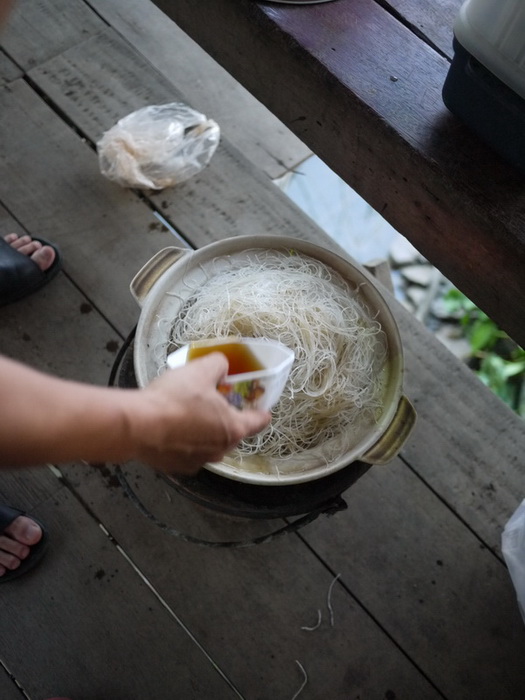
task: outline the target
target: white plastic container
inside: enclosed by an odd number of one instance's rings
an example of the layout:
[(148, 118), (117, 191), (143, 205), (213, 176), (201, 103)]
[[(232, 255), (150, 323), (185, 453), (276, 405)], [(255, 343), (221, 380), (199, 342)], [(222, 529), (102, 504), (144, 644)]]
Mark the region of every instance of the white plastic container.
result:
[(278, 402), (286, 383), (296, 355), (292, 350), (281, 343), (267, 339), (241, 338), (236, 338), (213, 339), (198, 341), (190, 345), (186, 345), (167, 356), (167, 364), (170, 369), (180, 367), (190, 360), (192, 348), (201, 351), (221, 351), (221, 346), (225, 348), (227, 358), (230, 352), (235, 352), (235, 347), (246, 347), (257, 363), (259, 368), (252, 371), (229, 374), (220, 382), (217, 388), (231, 404), (240, 409), (253, 408), (264, 410), (270, 410)]
[(521, 0), (468, 0), (461, 8), (454, 25), (454, 35), (461, 45), (493, 74), (524, 99), (525, 97), (525, 2)]

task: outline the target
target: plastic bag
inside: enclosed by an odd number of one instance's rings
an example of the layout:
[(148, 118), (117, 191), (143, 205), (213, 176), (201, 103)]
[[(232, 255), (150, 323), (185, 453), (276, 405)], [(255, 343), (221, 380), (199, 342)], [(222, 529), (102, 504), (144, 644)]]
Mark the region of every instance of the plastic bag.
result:
[(502, 552), (517, 594), (519, 608), (524, 622), (525, 622), (525, 500), (523, 500), (518, 508), (514, 513), (505, 526), (502, 536)]
[(101, 174), (123, 186), (144, 189), (162, 189), (183, 182), (200, 172), (209, 162), (219, 143), (220, 131), (218, 124), (182, 103), (148, 106), (132, 113), (121, 119), (110, 129), (104, 133), (97, 145)]

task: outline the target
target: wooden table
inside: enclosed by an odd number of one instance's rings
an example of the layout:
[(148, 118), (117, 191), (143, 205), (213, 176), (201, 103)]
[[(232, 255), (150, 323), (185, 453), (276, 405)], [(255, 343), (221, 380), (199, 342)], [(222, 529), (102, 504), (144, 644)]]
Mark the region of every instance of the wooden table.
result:
[[(385, 291), (400, 329), (405, 355), (404, 390), (419, 414), (415, 429), (399, 456), (388, 465), (371, 467), (343, 496), (348, 508), (271, 542), (241, 549), (197, 546), (162, 530), (135, 508), (115, 478), (115, 465), (70, 464), (0, 472), (0, 500), (34, 513), (50, 530), (50, 549), (37, 570), (0, 589), (0, 699), (67, 697), (77, 700), (291, 700), (376, 700), (522, 700), (525, 683), (525, 630), (500, 546), (502, 529), (524, 495), (524, 424), (419, 322)], [(0, 231), (23, 231), (53, 240), (63, 250), (64, 270), (41, 292), (0, 310), (0, 352), (66, 378), (106, 385), (118, 349), (141, 313), (128, 290), (131, 277), (160, 248), (175, 243), (169, 225), (185, 237), (175, 242), (195, 249), (226, 236), (283, 233), (338, 249), (326, 235), (226, 137), (207, 167), (197, 178), (155, 194), (133, 192), (101, 177), (95, 146), (103, 131), (136, 108), (187, 98), (178, 81), (189, 63), (177, 32), (168, 31), (171, 23), (146, 0), (20, 0), (0, 53)], [(133, 488), (156, 518), (179, 531), (214, 541), (249, 539), (285, 526), (282, 518), (261, 521), (227, 517), (184, 498), (142, 464), (123, 466)], [(161, 52), (174, 62), (160, 72), (153, 66)], [(164, 37), (148, 44), (143, 27)]]
[(440, 94), (452, 55), (452, 25), (463, 0), (339, 0), (321, 4), (298, 6), (242, 0), (154, 0), (158, 6), (295, 132), (311, 149), (418, 248), (420, 252), (515, 339), (525, 346), (523, 311), (525, 303), (525, 179), (448, 112)]

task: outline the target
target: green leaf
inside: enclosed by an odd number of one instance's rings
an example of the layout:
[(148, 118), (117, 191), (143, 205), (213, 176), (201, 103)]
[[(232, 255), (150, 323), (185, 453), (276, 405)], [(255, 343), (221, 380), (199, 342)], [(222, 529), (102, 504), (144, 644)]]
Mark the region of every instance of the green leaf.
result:
[(473, 352), (476, 353), (484, 349), (492, 346), (498, 338), (498, 329), (491, 321), (479, 320), (474, 323), (469, 335), (470, 344)]
[(504, 373), (505, 377), (508, 378), (512, 377), (517, 376), (521, 373), (525, 374), (525, 361), (518, 362), (512, 361), (507, 361), (505, 366)]

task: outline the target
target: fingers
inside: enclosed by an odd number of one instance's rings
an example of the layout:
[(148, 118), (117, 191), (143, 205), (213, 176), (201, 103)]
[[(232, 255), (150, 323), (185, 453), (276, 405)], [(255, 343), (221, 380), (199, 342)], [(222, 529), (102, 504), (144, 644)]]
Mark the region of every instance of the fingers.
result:
[(245, 409), (241, 411), (234, 409), (236, 411), (240, 432), (241, 433), (236, 444), (243, 438), (254, 435), (268, 426), (271, 420), (271, 413), (267, 411)]
[(270, 412), (251, 410), (239, 411), (231, 407), (226, 403), (226, 411), (224, 415), (233, 427), (229, 432), (229, 441), (221, 447), (203, 445), (201, 441), (199, 445), (187, 444), (183, 447), (177, 447), (173, 449), (163, 450), (148, 448), (140, 457), (155, 468), (169, 474), (195, 475), (207, 463), (219, 462), (230, 452), (235, 448), (242, 439), (258, 432), (266, 427), (272, 418)]
[(194, 474), (207, 463), (220, 461), (245, 438), (263, 430), (270, 423), (271, 415), (268, 411), (248, 410), (240, 411), (229, 404), (224, 396), (217, 389), (218, 382), (228, 373), (228, 359), (221, 353), (212, 353), (194, 360), (183, 367), (165, 372), (142, 391), (140, 398), (147, 397), (148, 412), (140, 411), (140, 417), (146, 416), (150, 422), (153, 415), (153, 430), (145, 430), (140, 427), (134, 432), (139, 443), (139, 457), (154, 467), (168, 473)]
[(35, 251), (40, 244), (39, 242), (33, 241), (29, 235), (25, 235), (19, 236), (16, 234), (9, 234), (3, 238), (4, 240), (11, 245), (14, 249), (18, 250), (22, 249), (26, 246), (30, 245), (33, 243), (38, 244), (34, 249)]
[(225, 355), (219, 352), (214, 352), (203, 357), (193, 360), (188, 366), (198, 367), (200, 376), (201, 375), (205, 381), (210, 381), (215, 385), (228, 373), (228, 361)]

